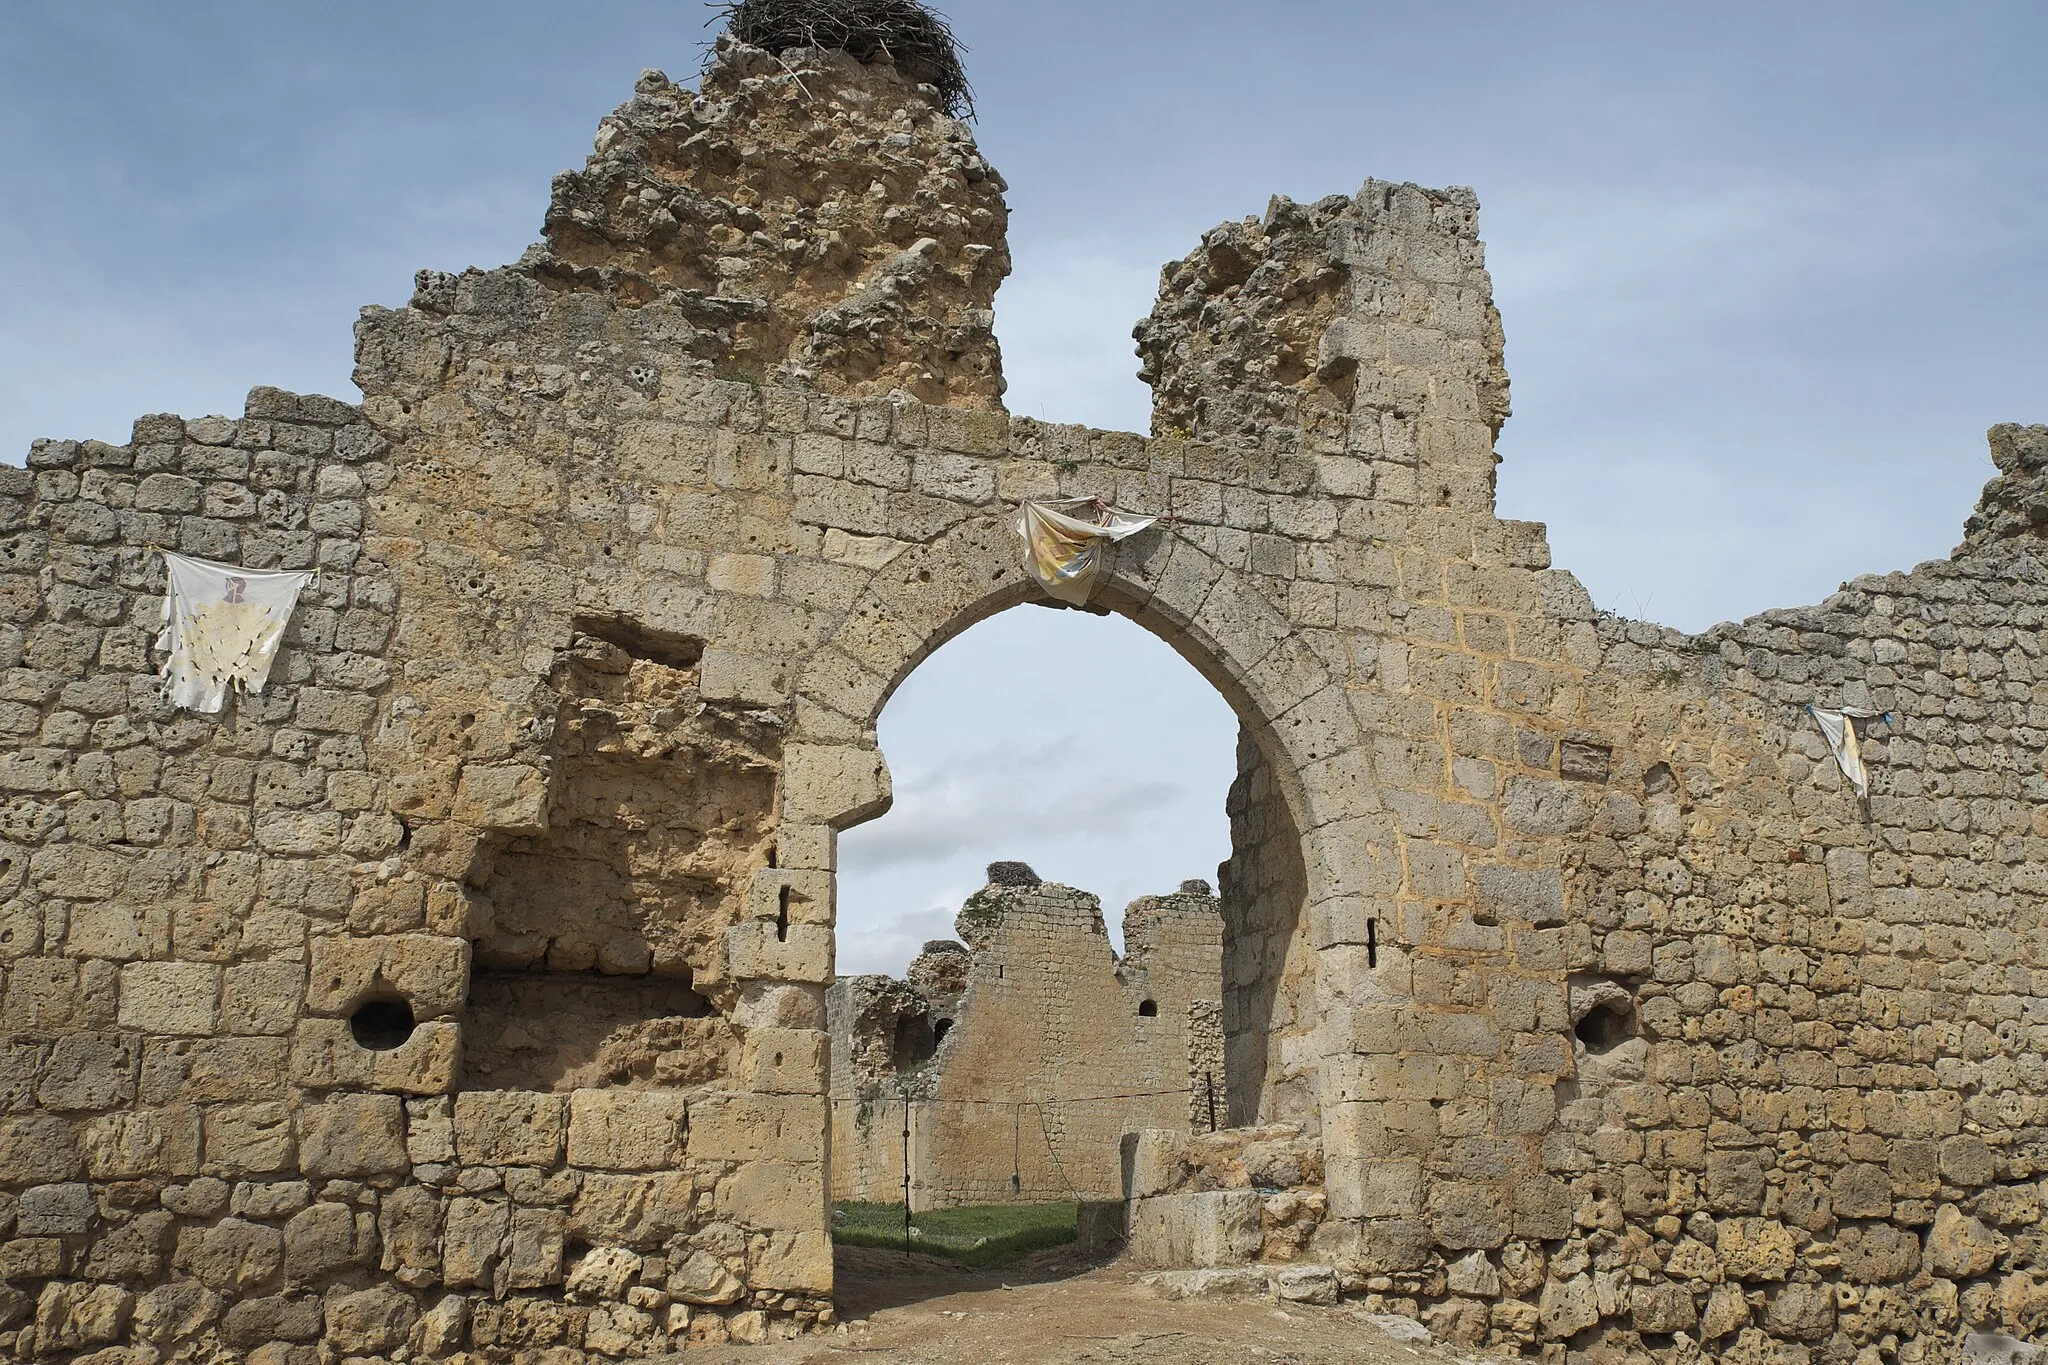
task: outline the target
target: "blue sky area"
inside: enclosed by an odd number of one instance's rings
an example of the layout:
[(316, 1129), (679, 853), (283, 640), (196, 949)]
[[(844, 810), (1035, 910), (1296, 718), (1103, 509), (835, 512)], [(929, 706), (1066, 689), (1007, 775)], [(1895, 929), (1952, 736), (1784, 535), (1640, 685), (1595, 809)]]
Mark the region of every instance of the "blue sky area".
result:
[[(1364, 177), (1475, 186), (1505, 327), (1516, 411), (1502, 437), (1501, 513), (1549, 523), (1554, 552), (1604, 607), (1689, 628), (1822, 597), (1844, 578), (1946, 554), (1989, 469), (1982, 433), (1994, 421), (2048, 421), (2048, 7), (2011, 4), (1243, 4), (960, 0), (944, 7), (967, 45), (983, 149), (1010, 181), (1016, 272), (997, 300), (1014, 412), (1141, 430), (1148, 410), (1128, 332), (1149, 307), (1159, 267), (1219, 220), (1262, 212), (1268, 196), (1351, 192)], [(507, 263), (537, 236), (551, 175), (584, 159), (597, 121), (650, 65), (687, 79), (699, 68), (708, 12), (688, 3), (299, 3), (6, 0), (0, 27), (0, 457), (19, 462), (33, 436), (122, 438), (139, 412), (233, 413), (257, 382), (350, 397), (350, 325), (358, 305), (403, 303), (414, 271)], [(1128, 897), (1212, 872), (1228, 845), (1221, 810), (1234, 724), (1219, 698), (1161, 644), (1123, 622), (1020, 609), (968, 632), (912, 676), (882, 721), (900, 808), (844, 840), (842, 967), (899, 967), (994, 857), (1022, 856), (1105, 897), (1112, 919)]]

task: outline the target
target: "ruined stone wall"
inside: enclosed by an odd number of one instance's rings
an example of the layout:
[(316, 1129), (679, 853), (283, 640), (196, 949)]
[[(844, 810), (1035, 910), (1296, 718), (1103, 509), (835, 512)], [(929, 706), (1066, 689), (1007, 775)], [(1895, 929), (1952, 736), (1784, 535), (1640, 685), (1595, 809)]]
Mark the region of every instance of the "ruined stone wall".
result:
[[(1030, 597), (1009, 523), (1019, 498), (1096, 495), (1174, 519), (1120, 545), (1096, 600), (1169, 639), (1233, 704), (1257, 753), (1234, 800), (1230, 914), (1262, 938), (1230, 968), (1232, 1115), (1314, 1117), (1325, 1198), (1307, 1254), (1372, 1305), (1425, 1314), (1446, 1337), (1568, 1358), (1943, 1359), (1974, 1326), (2040, 1335), (2042, 771), (2038, 701), (2048, 429), (1995, 429), (1996, 478), (1955, 557), (1696, 638), (1599, 615), (1532, 525), (1493, 517), (1494, 437), (1507, 412), (1501, 341), (1470, 193), (1381, 184), (1218, 230), (1168, 271), (1140, 342), (1159, 417), (1152, 440), (1006, 417), (984, 311), (1005, 262), (999, 187), (962, 130), (885, 65), (725, 49), (696, 96), (651, 73), (554, 199), (545, 243), (511, 268), (421, 278), (412, 303), (358, 324), (359, 407), (257, 390), (243, 420), (145, 418), (129, 446), (46, 443), (0, 479), (0, 840), (0, 1355), (60, 1360), (117, 1342), (180, 1358), (470, 1351), (488, 1361), (555, 1346), (608, 1358), (816, 1324), (829, 1310), (827, 1034), (837, 832), (888, 808), (874, 721), (894, 686), (945, 639)], [(322, 564), (269, 691), (212, 718), (164, 708), (147, 646), (161, 608), (154, 545), (253, 566)], [(1846, 793), (1802, 704), (1872, 706), (1870, 807)], [(1261, 998), (1278, 1016), (1254, 1085)]]
[(1298, 929), (1306, 890), (1300, 840), (1271, 769), (1251, 735), (1240, 731), (1237, 747), (1238, 771), (1225, 801), (1231, 828), (1231, 856), (1219, 869), (1219, 890), (1225, 923), (1223, 1008), (1220, 1023), (1227, 1055), (1228, 1105), (1233, 1126), (1276, 1121), (1299, 1123), (1314, 1131), (1320, 1122), (1315, 1085), (1317, 1013), (1313, 996), (1313, 960)]
[[(1226, 1121), (1220, 1032), (1221, 922), (1214, 897), (1190, 891), (1133, 901), (1124, 914), (1125, 955), (1120, 961), (1110, 948), (1097, 897), (1062, 886), (988, 885), (963, 906), (957, 927), (969, 946), (963, 992), (954, 1001), (879, 977), (841, 978), (828, 1004), (833, 1056), (833, 1198), (897, 1202), (902, 1199), (904, 1105), (910, 1105), (912, 1207), (1122, 1198), (1122, 1136), (1152, 1128), (1207, 1131), (1211, 1088), (1219, 1124)], [(942, 949), (918, 959), (960, 958)]]
[[(1166, 424), (1196, 429), (1291, 413), (1377, 506), (1414, 508), (1361, 547), (1369, 590), (1336, 597), (1377, 784), (1398, 838), (1370, 920), (1312, 924), (1319, 952), (1328, 1221), (1316, 1242), (1377, 1305), (1422, 1314), (1459, 1343), (1680, 1356), (1697, 1347), (1752, 1359), (1845, 1359), (1870, 1348), (1939, 1360), (1966, 1329), (2042, 1333), (2037, 1145), (2042, 1074), (2036, 1040), (2042, 731), (2035, 727), (2042, 571), (2036, 503), (2048, 430), (1995, 428), (1996, 478), (1954, 559), (1857, 581), (1819, 608), (1774, 613), (1697, 637), (1599, 615), (1571, 577), (1551, 569), (1537, 528), (1442, 513), (1491, 483), (1460, 431), (1498, 421), (1497, 333), (1476, 289), (1477, 241), (1460, 243), (1469, 200), (1369, 183), (1359, 202), (1277, 207), (1263, 225), (1224, 228), (1164, 277), (1161, 308), (1140, 332)], [(1806, 703), (1891, 712), (1867, 730), (1874, 794), (1863, 809), (1836, 769)], [(1451, 227), (1453, 239), (1412, 251), (1388, 220)], [(1267, 377), (1259, 360), (1313, 355), (1346, 363)]]

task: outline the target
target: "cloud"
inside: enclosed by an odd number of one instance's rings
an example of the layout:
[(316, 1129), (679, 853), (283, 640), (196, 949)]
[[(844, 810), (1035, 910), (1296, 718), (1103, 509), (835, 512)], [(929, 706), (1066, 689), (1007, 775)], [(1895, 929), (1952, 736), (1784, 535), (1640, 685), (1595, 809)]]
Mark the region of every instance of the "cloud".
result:
[(888, 867), (942, 862), (972, 847), (1044, 839), (1095, 841), (1122, 838), (1188, 793), (1180, 784), (1146, 777), (1120, 775), (1113, 762), (1068, 738), (1032, 747), (994, 748), (958, 754), (931, 769), (909, 772), (897, 783), (895, 804), (885, 819), (844, 836), (841, 847), (842, 868), (867, 874)]
[(948, 888), (937, 894), (939, 903), (924, 910), (901, 914), (884, 920), (840, 925), (837, 970), (840, 974), (900, 974), (928, 940), (954, 938), (955, 907), (965, 900), (970, 891)]

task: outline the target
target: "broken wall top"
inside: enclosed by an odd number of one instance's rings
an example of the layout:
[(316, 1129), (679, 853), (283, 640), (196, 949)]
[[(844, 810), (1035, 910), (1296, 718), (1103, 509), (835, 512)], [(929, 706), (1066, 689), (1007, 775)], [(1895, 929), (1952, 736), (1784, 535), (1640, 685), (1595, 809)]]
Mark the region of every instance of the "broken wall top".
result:
[[(804, 383), (838, 395), (906, 394), (925, 402), (997, 409), (1004, 386), (991, 309), (996, 288), (1009, 271), (1003, 180), (980, 156), (968, 130), (886, 62), (868, 65), (841, 52), (793, 51), (780, 57), (722, 38), (695, 93), (654, 70), (642, 74), (633, 97), (602, 122), (587, 166), (556, 177), (543, 241), (517, 267), (552, 288), (599, 292), (627, 307), (661, 303), (676, 314), (671, 339), (704, 372), (731, 378)], [(414, 306), (446, 312), (455, 307), (456, 279), (423, 273)]]

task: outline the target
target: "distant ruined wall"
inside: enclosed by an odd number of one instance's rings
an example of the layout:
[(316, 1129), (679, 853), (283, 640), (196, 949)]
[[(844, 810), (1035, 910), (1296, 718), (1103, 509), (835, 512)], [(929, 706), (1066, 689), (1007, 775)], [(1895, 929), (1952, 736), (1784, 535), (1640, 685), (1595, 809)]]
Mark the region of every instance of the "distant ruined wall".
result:
[[(357, 327), (359, 406), (256, 389), (241, 419), (144, 417), (129, 444), (41, 442), (0, 487), (0, 1358), (208, 1360), (634, 1358), (694, 1341), (755, 1340), (832, 1321), (827, 1169), (837, 833), (889, 807), (874, 720), (900, 679), (952, 635), (1032, 597), (1009, 523), (1020, 498), (1099, 497), (1173, 518), (1121, 544), (1095, 600), (1164, 637), (1219, 687), (1247, 731), (1223, 901), (1233, 947), (1222, 1021), (1232, 1120), (1312, 1120), (1321, 1156), (1250, 1129), (1189, 1146), (1219, 1201), (1253, 1210), (1246, 1244), (1315, 1258), (1371, 1309), (1419, 1313), (1452, 1342), (1564, 1359), (1947, 1360), (1974, 1329), (2048, 1335), (2043, 991), (2048, 427), (1993, 428), (1998, 472), (1953, 556), (1695, 637), (1598, 613), (1533, 524), (1497, 520), (1491, 499), (1507, 381), (1471, 192), (1383, 184), (1219, 228), (1168, 270), (1139, 340), (1157, 418), (1151, 439), (1008, 417), (986, 311), (1007, 263), (1000, 184), (958, 125), (883, 63), (725, 47), (695, 95), (650, 72), (553, 199), (545, 242), (509, 268), (422, 277), (408, 307), (367, 310)], [(253, 567), (320, 565), (267, 691), (212, 717), (168, 710), (154, 681), (160, 546)], [(1805, 704), (1868, 707), (1869, 806), (1846, 791)], [(1253, 1168), (1291, 1183), (1269, 1208)]]
[[(957, 922), (967, 945), (964, 993), (953, 1004), (884, 977), (840, 978), (827, 997), (833, 1061), (832, 1197), (895, 1203), (903, 1198), (902, 1124), (906, 1100), (911, 1108), (912, 1207), (1122, 1198), (1122, 1134), (1153, 1128), (1207, 1131), (1209, 1086), (1215, 1089), (1219, 1125), (1226, 1121), (1220, 1018), (1222, 927), (1214, 897), (1186, 892), (1138, 899), (1124, 913), (1125, 956), (1119, 961), (1110, 947), (1097, 898), (1070, 887), (989, 885), (969, 899)], [(914, 982), (929, 961), (962, 956), (935, 944), (911, 971)], [(935, 1040), (934, 1019), (947, 1025)]]

